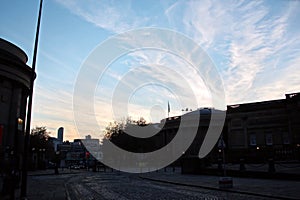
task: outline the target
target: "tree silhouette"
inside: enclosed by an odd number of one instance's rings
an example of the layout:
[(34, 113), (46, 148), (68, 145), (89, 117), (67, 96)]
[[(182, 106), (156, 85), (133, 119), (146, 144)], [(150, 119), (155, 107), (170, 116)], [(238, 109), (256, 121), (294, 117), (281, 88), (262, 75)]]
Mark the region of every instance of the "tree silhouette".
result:
[[(111, 123), (106, 127), (105, 132), (105, 137), (103, 141), (104, 146), (107, 141), (105, 140), (108, 140), (116, 145), (121, 148), (128, 151), (133, 152), (150, 152), (157, 149), (159, 144), (158, 140), (162, 140), (162, 136), (160, 133), (160, 137), (150, 136), (152, 137), (144, 138), (137, 137), (130, 135), (131, 130), (132, 131), (136, 131), (137, 135), (143, 131), (151, 132), (155, 131), (155, 127), (151, 124), (146, 121), (143, 117), (142, 117), (137, 120), (133, 120), (130, 118), (128, 118), (119, 122), (114, 121), (116, 122)], [(140, 128), (143, 127), (145, 128)]]
[(38, 155), (37, 160), (39, 168), (44, 168), (46, 160), (52, 160), (54, 157), (54, 150), (52, 142), (50, 142), (49, 137), (50, 137), (49, 134), (50, 134), (44, 126), (39, 127), (37, 126), (31, 130), (30, 139), (30, 143), (29, 148), (30, 146), (29, 152), (30, 150), (31, 154), (36, 154)]

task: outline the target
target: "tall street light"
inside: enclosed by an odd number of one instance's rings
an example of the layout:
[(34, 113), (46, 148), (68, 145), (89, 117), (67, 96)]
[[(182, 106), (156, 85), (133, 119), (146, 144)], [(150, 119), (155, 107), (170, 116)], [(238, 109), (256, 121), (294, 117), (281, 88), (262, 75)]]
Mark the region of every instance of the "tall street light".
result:
[(29, 97), (27, 111), (26, 125), (26, 129), (24, 143), (24, 150), (22, 166), (22, 170), (21, 191), (21, 199), (26, 199), (27, 193), (27, 165), (28, 147), (30, 132), (31, 115), (32, 109), (33, 91), (35, 76), (36, 78), (35, 72), (36, 64), (36, 60), (38, 45), (39, 34), (41, 17), (43, 0), (40, 0), (40, 4), (39, 9), (37, 26), (35, 40), (33, 57), (32, 66), (31, 76), (30, 85)]

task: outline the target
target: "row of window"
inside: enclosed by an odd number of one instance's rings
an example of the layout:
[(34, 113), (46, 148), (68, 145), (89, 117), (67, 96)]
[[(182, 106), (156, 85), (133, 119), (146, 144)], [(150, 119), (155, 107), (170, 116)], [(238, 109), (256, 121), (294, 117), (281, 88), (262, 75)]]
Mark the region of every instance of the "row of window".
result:
[[(287, 122), (287, 120), (285, 116), (279, 115), (277, 117), (273, 116), (261, 118), (251, 118), (247, 120), (247, 125), (250, 126), (258, 125), (275, 124), (282, 124)], [(235, 119), (231, 121), (231, 125), (233, 128), (242, 127), (243, 125), (242, 120), (240, 119)]]
[[(250, 134), (249, 137), (249, 145), (252, 146), (256, 146), (257, 144), (257, 139), (256, 134)], [(265, 144), (271, 146), (269, 145), (273, 145), (273, 135), (271, 134), (266, 134), (265, 137)], [(287, 134), (283, 134), (282, 137), (282, 144), (290, 144), (290, 140), (288, 135)]]

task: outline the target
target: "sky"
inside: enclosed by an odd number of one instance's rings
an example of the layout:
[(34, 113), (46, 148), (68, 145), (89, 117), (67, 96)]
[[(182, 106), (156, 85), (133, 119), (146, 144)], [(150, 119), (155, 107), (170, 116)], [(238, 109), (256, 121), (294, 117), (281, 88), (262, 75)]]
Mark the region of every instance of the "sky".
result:
[[(167, 116), (167, 105), (170, 104), (170, 116), (182, 115), (185, 108), (194, 110), (201, 107), (214, 107), (212, 94), (204, 77), (210, 71), (197, 71), (187, 62), (189, 55), (184, 47), (182, 57), (160, 49), (143, 49), (129, 52), (112, 60), (100, 77), (94, 83), (93, 103), (88, 101), (83, 103), (94, 108), (93, 113), (82, 113), (83, 117), (90, 114), (95, 116), (99, 127), (94, 127), (82, 132), (78, 131), (79, 121), (74, 119), (74, 93), (77, 83), (86, 88), (91, 81), (78, 79), (95, 51), (112, 38), (124, 33), (150, 27), (176, 32), (190, 39), (205, 52), (203, 59), (213, 65), (217, 72), (215, 86), (224, 87), (224, 105), (235, 104), (285, 98), (284, 95), (288, 93), (300, 92), (300, 28), (298, 24), (300, 19), (300, 1), (296, 0), (244, 0), (227, 0), (223, 1), (215, 0), (174, 1), (169, 0), (159, 1), (141, 0), (108, 1), (102, 0), (44, 0), (37, 63), (37, 78), (35, 82), (32, 126), (46, 126), (54, 137), (59, 127), (65, 127), (64, 140), (72, 140), (90, 134), (94, 137), (101, 137), (104, 128), (109, 122), (130, 116), (135, 119), (143, 117), (149, 122), (154, 123)], [(15, 44), (25, 51), (29, 59), (27, 64), (31, 67), (39, 1), (1, 0), (0, 37)], [(146, 39), (138, 36), (122, 42), (136, 43), (140, 42), (147, 45), (164, 43), (163, 38), (144, 40)], [(99, 59), (113, 50), (109, 49), (98, 54)]]

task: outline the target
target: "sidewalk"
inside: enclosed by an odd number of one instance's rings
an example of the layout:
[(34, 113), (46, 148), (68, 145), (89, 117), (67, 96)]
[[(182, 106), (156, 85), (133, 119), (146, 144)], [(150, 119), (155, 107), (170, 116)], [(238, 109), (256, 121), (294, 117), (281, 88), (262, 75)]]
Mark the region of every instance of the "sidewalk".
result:
[[(297, 174), (300, 174), (300, 163), (298, 162), (292, 163), (276, 162), (275, 161), (274, 166), (276, 173)], [(267, 164), (269, 163), (253, 164), (245, 163), (244, 166), (246, 171), (266, 172), (268, 172), (269, 165)], [(234, 170), (239, 171), (240, 169), (240, 165), (238, 164), (232, 164), (230, 163), (226, 165), (226, 169), (230, 170)], [(217, 169), (218, 168), (218, 164), (214, 164), (209, 168), (213, 169)]]
[[(51, 175), (55, 175), (55, 173), (54, 169), (45, 169), (47, 170), (42, 170), (28, 171), (28, 176), (38, 176)], [(63, 168), (65, 169), (59, 168), (58, 170), (59, 174), (57, 175), (70, 174), (74, 174), (82, 172), (82, 170), (78, 170)]]
[(229, 189), (219, 189), (219, 176), (193, 175), (184, 175), (177, 171), (175, 172), (164, 172), (160, 171), (158, 172), (153, 172), (139, 175), (142, 178), (148, 180), (156, 181), (173, 184), (187, 186), (191, 186), (209, 189), (227, 191), (238, 193), (246, 194), (255, 195), (263, 197), (269, 197), (277, 199), (300, 199), (300, 181), (274, 180), (261, 179), (243, 178), (233, 177), (233, 188)]
[[(64, 200), (67, 198), (66, 194), (65, 183), (70, 177), (82, 172), (81, 170), (59, 169), (59, 174), (54, 174), (54, 169), (50, 169), (52, 170), (40, 170), (28, 172), (27, 196), (29, 200)], [(18, 198), (19, 196), (20, 192), (19, 194), (18, 192)]]
[[(27, 178), (27, 199), (32, 200), (65, 200), (66, 198), (65, 183), (69, 178), (75, 174), (81, 173), (83, 171), (79, 170), (59, 169), (59, 174), (55, 174), (54, 169), (46, 169), (48, 170), (43, 170), (29, 171)], [(21, 187), (19, 186), (15, 191), (15, 199), (21, 199), (20, 197)], [(0, 194), (0, 199), (6, 200), (10, 199), (10, 196), (1, 196)]]

